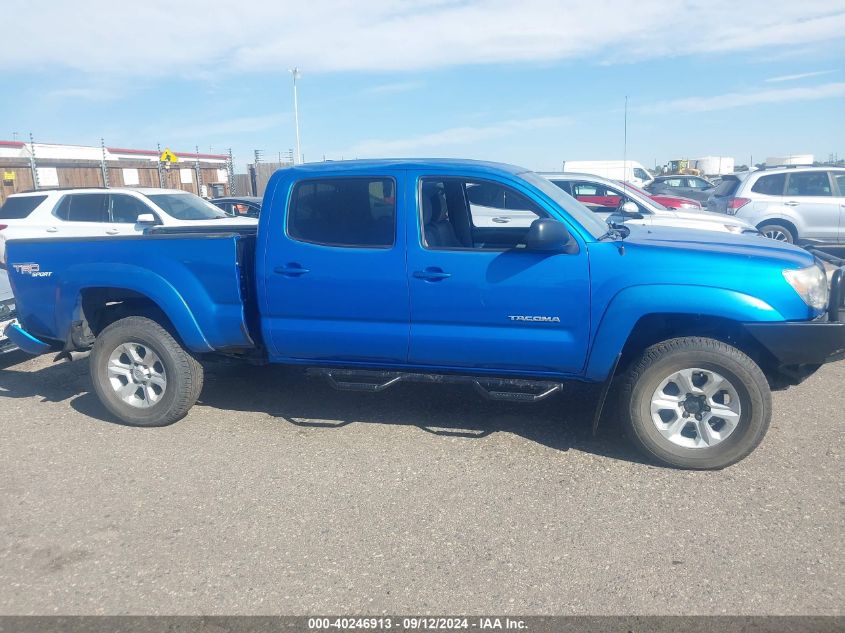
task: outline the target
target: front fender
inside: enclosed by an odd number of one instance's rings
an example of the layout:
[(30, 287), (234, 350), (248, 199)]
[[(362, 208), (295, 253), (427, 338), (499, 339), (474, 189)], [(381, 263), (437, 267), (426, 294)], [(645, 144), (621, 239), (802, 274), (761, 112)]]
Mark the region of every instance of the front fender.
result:
[(599, 322), (588, 359), (585, 378), (594, 381), (602, 381), (606, 379), (614, 364), (616, 357), (624, 347), (636, 323), (646, 316), (664, 314), (682, 314), (717, 317), (738, 322), (776, 322), (786, 320), (776, 308), (758, 298), (735, 291), (721, 288), (667, 284), (628, 287), (616, 294), (607, 307)]
[[(73, 266), (63, 273), (56, 290), (55, 332), (60, 333), (69, 333), (73, 320), (78, 318), (82, 290), (100, 287), (130, 290), (145, 296), (157, 305), (168, 318), (187, 347), (196, 352), (209, 352), (213, 349), (182, 296), (169, 281), (148, 269), (128, 264), (112, 263), (106, 268), (99, 264), (81, 264)], [(180, 282), (188, 284), (182, 291), (193, 291), (192, 296), (200, 297), (205, 295), (201, 287), (190, 288), (192, 278), (186, 274)]]

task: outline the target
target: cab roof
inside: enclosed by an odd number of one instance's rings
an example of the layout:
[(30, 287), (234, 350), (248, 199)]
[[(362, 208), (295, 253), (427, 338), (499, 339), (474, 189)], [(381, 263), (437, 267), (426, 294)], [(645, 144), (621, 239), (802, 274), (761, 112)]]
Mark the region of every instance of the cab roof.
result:
[(363, 159), (319, 162), (297, 165), (285, 169), (306, 173), (328, 173), (354, 170), (389, 169), (446, 169), (451, 170), (462, 167), (478, 170), (487, 170), (505, 172), (512, 174), (525, 173), (529, 169), (505, 163), (467, 159), (431, 158), (387, 158), (385, 159)]

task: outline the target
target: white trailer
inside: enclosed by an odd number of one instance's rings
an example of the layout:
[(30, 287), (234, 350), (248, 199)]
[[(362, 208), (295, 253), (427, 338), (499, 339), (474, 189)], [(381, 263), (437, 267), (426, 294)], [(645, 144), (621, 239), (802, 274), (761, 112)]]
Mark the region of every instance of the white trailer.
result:
[(798, 154), (796, 155), (776, 156), (768, 157), (766, 160), (766, 166), (793, 165), (807, 165), (812, 166), (814, 162), (814, 154)]
[(703, 175), (710, 176), (719, 176), (734, 173), (735, 161), (734, 157), (718, 156), (706, 156), (689, 161), (693, 163), (691, 166), (699, 170)]
[(562, 172), (568, 172), (583, 173), (595, 175), (614, 180), (629, 182), (638, 186), (643, 186), (653, 181), (653, 177), (644, 166), (636, 161), (629, 160), (577, 161), (568, 161), (563, 161)]

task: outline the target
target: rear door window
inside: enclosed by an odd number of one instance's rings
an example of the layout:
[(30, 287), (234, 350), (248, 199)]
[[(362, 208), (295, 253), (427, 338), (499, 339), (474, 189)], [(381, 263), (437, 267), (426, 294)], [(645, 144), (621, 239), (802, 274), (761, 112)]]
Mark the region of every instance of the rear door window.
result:
[(812, 197), (827, 196), (832, 196), (832, 190), (830, 181), (827, 172), (823, 171), (817, 172), (802, 172), (790, 173), (787, 184), (786, 194), (794, 196), (808, 196)]
[(837, 183), (839, 191), (839, 196), (845, 196), (845, 174), (838, 173), (834, 175)]
[(23, 219), (29, 216), (34, 209), (46, 199), (46, 196), (22, 196), (18, 197), (9, 197), (0, 209), (0, 219)]
[(784, 188), (786, 180), (786, 174), (772, 174), (766, 176), (760, 177), (751, 188), (752, 192), (768, 195), (783, 195)]
[(77, 222), (90, 222), (109, 223), (109, 194), (71, 194), (63, 197), (54, 213), (57, 217), (63, 220)]
[(395, 193), (395, 182), (389, 178), (329, 178), (299, 182), (294, 189), (291, 199), (287, 223), (287, 233), (294, 240), (328, 246), (349, 247), (390, 248), (394, 243), (396, 219)]

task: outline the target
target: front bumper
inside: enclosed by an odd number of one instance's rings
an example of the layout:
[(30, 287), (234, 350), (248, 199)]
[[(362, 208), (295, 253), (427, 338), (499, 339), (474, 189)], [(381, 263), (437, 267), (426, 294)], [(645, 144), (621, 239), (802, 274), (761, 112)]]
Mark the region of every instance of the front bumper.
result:
[(845, 359), (845, 323), (841, 322), (822, 321), (813, 322), (746, 323), (745, 327), (751, 336), (771, 353), (780, 366), (810, 365), (820, 365), (838, 360)]
[(845, 359), (845, 322), (839, 319), (844, 315), (842, 308), (845, 285), (845, 270), (837, 268), (830, 277), (830, 292), (827, 317), (815, 321), (760, 323), (745, 323), (745, 330), (772, 355), (777, 371), (791, 384), (797, 384), (813, 373), (823, 364)]

